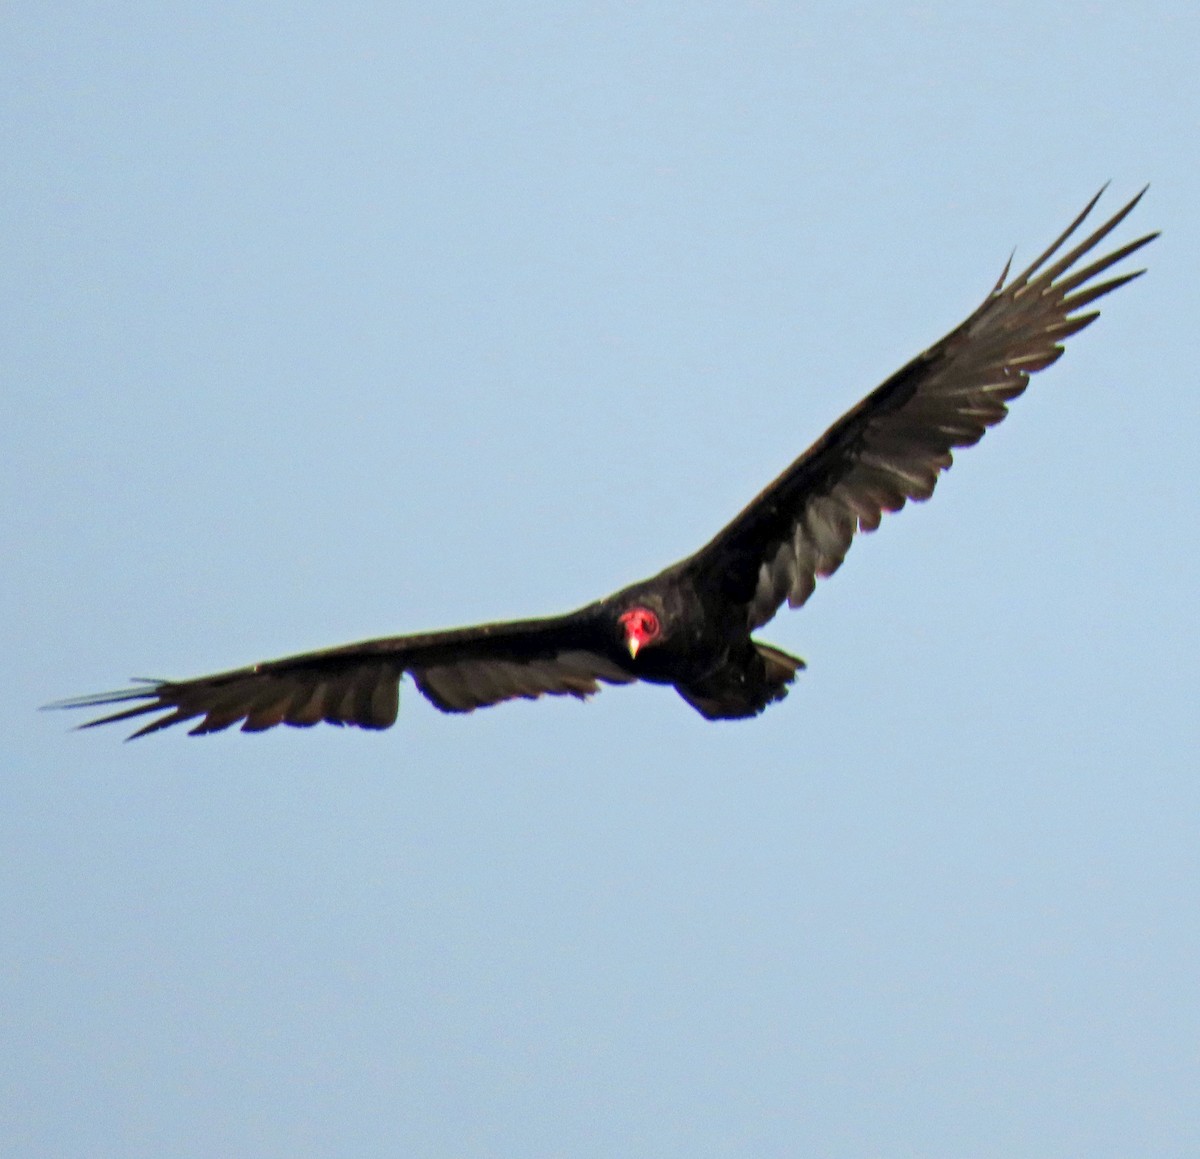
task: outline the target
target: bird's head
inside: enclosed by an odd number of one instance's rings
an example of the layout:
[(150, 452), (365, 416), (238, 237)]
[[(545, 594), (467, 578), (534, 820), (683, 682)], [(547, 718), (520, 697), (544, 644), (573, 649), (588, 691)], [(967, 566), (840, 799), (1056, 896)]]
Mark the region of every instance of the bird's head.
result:
[(657, 642), (662, 634), (662, 625), (659, 614), (647, 607), (637, 604), (624, 612), (617, 618), (623, 632), (624, 643), (631, 657), (635, 659), (642, 649)]

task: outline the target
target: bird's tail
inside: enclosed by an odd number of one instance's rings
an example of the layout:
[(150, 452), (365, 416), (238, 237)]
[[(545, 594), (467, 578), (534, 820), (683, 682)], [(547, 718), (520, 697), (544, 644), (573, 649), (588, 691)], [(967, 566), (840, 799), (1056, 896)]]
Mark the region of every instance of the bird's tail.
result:
[(754, 645), (765, 666), (767, 682), (779, 689), (779, 698), (786, 694), (785, 686), (793, 682), (798, 672), (806, 668), (805, 661), (769, 644), (753, 640)]

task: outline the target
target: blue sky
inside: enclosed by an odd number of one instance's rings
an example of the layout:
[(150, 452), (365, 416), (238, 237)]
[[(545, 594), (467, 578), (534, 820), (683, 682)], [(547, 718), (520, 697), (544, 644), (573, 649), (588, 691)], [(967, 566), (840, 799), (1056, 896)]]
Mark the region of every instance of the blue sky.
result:
[[(0, 1150), (26, 1156), (996, 1156), (1194, 1154), (1200, 1131), (1200, 726), (1198, 722), (1196, 363), (1200, 11), (1188, 4), (472, 4), (8, 5), (0, 45), (5, 222), (0, 259), (2, 726), (6, 803), (0, 814)], [(1110, 178), (1109, 207), (1153, 183), (1123, 237), (1158, 227), (1148, 276), (1106, 302), (1104, 315), (920, 504), (854, 546), (841, 573), (761, 634), (810, 661), (790, 699), (751, 723), (711, 725), (662, 688), (612, 689), (589, 703), (513, 704), (464, 718), (441, 716), (407, 686), (397, 728), (380, 735), (324, 730), (122, 742), (34, 707), (140, 676), (185, 676), (357, 638), (567, 610), (690, 553), (860, 395), (974, 308), (1014, 246), (1029, 258)]]

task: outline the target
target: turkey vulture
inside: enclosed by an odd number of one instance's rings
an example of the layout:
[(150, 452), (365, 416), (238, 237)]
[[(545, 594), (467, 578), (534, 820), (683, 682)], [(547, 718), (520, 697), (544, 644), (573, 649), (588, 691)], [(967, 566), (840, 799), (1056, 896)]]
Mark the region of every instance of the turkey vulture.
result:
[(939, 474), (951, 465), (953, 448), (972, 445), (1007, 413), (1006, 403), (1025, 391), (1029, 376), (1057, 361), (1065, 340), (1098, 317), (1084, 308), (1144, 271), (1126, 272), (1101, 281), (1099, 276), (1155, 238), (1153, 233), (1093, 259), (1093, 250), (1126, 218), (1144, 191), (1073, 248), (1061, 251), (1098, 201), (1099, 192), (1057, 240), (1029, 268), (1008, 282), (1009, 264), (986, 299), (964, 322), (885, 381), (833, 425), (704, 547), (657, 575), (566, 615), (375, 640), (288, 657), (194, 679), (142, 681), (137, 687), (59, 702), (61, 708), (123, 707), (81, 726), (88, 727), (159, 713), (131, 736), (194, 720), (193, 735), (219, 731), (241, 721), (242, 731), (256, 732), (282, 724), (305, 727), (321, 722), (382, 730), (396, 721), (400, 678), (408, 673), (420, 691), (442, 712), (467, 712), (508, 699), (554, 695), (591, 696), (601, 683), (624, 684), (640, 680), (669, 685), (708, 720), (752, 717), (783, 696), (805, 662), (751, 636), (786, 602), (796, 608), (809, 599), (817, 578), (831, 575), (840, 565), (856, 532), (877, 529), (883, 514), (931, 496)]

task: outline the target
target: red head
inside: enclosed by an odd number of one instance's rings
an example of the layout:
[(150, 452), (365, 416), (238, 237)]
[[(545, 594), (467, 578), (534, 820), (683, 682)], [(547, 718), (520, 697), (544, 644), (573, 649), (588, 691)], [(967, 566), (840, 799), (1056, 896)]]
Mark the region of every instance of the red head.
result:
[(662, 632), (658, 616), (647, 608), (641, 606), (637, 606), (619, 615), (618, 622), (624, 627), (625, 644), (632, 658), (636, 658), (637, 654), (643, 647), (656, 641)]

